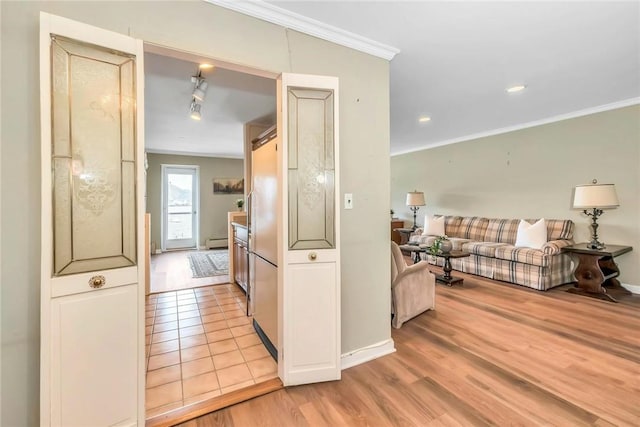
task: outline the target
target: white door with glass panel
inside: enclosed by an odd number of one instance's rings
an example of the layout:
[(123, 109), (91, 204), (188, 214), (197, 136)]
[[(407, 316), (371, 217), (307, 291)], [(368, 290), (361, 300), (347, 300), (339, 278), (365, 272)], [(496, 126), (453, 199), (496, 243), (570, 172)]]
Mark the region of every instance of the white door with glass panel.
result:
[(163, 250), (196, 248), (198, 232), (198, 180), (199, 171), (197, 166), (162, 165), (162, 190), (163, 234)]
[(42, 208), (41, 233), (41, 317), (40, 384), (41, 425), (71, 426), (144, 425), (144, 300), (143, 225), (145, 182), (142, 166), (144, 140), (143, 93), (143, 46), (140, 40), (41, 12), (40, 19), (41, 155)]
[(292, 385), (341, 379), (340, 267), (340, 240), (338, 96), (338, 78), (332, 77), (292, 74), (284, 73), (278, 79), (277, 103), (279, 144), (277, 148), (279, 181), (278, 250), (278, 304), (280, 308), (278, 320), (278, 363), (279, 375), (285, 385)]

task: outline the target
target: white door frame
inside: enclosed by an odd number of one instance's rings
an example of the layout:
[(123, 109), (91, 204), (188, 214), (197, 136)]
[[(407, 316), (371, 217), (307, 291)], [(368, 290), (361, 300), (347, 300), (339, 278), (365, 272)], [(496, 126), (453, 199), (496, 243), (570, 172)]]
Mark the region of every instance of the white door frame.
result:
[(165, 251), (173, 249), (186, 249), (193, 246), (172, 248), (168, 248), (166, 244), (167, 241), (166, 236), (168, 229), (167, 223), (168, 215), (165, 204), (167, 197), (166, 176), (169, 169), (188, 169), (194, 171), (194, 181), (192, 190), (193, 194), (193, 210), (192, 215), (194, 248), (198, 250), (200, 242), (199, 236), (200, 226), (200, 169), (199, 165), (187, 165), (165, 164), (161, 164), (161, 205), (160, 209), (161, 215), (161, 250)]

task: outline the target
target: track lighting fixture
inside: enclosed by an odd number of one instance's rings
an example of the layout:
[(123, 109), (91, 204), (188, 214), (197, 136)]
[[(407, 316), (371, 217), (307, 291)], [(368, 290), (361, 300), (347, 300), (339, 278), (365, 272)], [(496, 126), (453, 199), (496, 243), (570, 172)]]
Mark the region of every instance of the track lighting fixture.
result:
[(202, 76), (202, 69), (214, 68), (201, 65), (197, 75), (191, 76), (191, 82), (194, 83), (194, 88), (192, 94), (192, 98), (190, 106), (190, 117), (195, 120), (201, 120), (201, 111), (202, 101), (204, 101), (208, 87), (208, 84)]
[(201, 120), (201, 112), (200, 114), (201, 105), (197, 103), (195, 99), (191, 101), (190, 112), (190, 117), (195, 120)]
[(208, 89), (208, 84), (202, 76), (201, 70), (199, 71), (197, 76), (192, 76), (192, 82), (195, 83), (195, 86), (192, 94), (195, 99), (199, 101), (203, 101), (206, 95), (207, 87)]
[(200, 82), (195, 88), (193, 92), (193, 96), (196, 100), (201, 101), (203, 101), (206, 95), (206, 91), (208, 86), (207, 82), (203, 80), (200, 80)]

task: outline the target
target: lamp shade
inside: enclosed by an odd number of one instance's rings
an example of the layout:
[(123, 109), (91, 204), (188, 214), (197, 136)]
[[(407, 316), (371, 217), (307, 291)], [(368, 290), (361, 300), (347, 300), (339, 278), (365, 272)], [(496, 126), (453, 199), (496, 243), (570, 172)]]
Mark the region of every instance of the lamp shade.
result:
[(413, 192), (408, 192), (407, 194), (406, 201), (406, 205), (409, 206), (425, 206), (425, 200), (424, 193), (415, 191)]
[(573, 203), (573, 208), (579, 209), (594, 208), (615, 208), (619, 206), (619, 203), (614, 184), (591, 184), (589, 185), (580, 185), (575, 187)]

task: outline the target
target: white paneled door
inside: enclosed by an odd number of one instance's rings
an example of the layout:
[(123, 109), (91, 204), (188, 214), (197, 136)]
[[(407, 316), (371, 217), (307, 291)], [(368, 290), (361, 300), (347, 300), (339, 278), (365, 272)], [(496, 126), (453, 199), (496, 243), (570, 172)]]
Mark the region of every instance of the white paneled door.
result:
[(143, 53), (141, 41), (122, 35), (41, 12), (40, 46), (42, 162), (41, 390), (41, 426), (131, 426), (144, 424), (144, 327), (142, 306), (144, 302), (143, 221), (144, 172), (140, 161), (143, 157)]
[(278, 275), (279, 334), (278, 355), (279, 374), (285, 385), (291, 385), (340, 379), (341, 332), (340, 313), (340, 250), (338, 108), (338, 79), (333, 77), (290, 74), (282, 74), (278, 80), (278, 132), (280, 136), (278, 151), (279, 193), (281, 197), (279, 206)]

